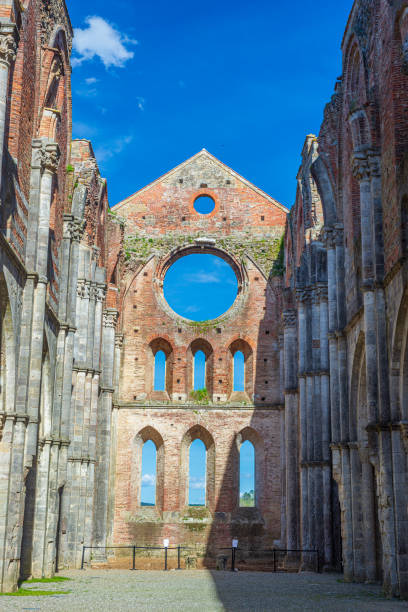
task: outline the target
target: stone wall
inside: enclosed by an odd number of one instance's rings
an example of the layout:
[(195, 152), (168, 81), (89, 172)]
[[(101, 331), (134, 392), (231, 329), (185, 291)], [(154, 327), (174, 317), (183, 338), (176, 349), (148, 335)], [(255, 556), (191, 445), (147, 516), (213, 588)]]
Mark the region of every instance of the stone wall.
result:
[[(308, 137), (303, 150), (296, 203), (289, 216), (285, 246), (287, 291), (293, 317), (290, 356), (297, 352), (298, 368), (290, 367), (284, 380), (299, 407), (299, 438), (300, 482), (287, 497), (299, 522), (298, 545), (319, 548), (327, 566), (340, 566), (340, 551), (346, 580), (382, 581), (387, 594), (408, 595), (406, 548), (407, 502), (408, 489), (405, 399), (406, 309), (406, 225), (407, 213), (406, 182), (407, 18), (408, 6), (404, 3), (355, 1), (343, 40), (343, 73), (325, 110), (319, 138)], [(311, 214), (309, 203), (311, 191), (317, 194), (321, 209), (318, 215)], [(316, 502), (316, 486), (327, 492), (323, 505)], [(287, 399), (287, 414), (293, 409)], [(319, 481), (319, 470), (323, 470), (323, 481)]]

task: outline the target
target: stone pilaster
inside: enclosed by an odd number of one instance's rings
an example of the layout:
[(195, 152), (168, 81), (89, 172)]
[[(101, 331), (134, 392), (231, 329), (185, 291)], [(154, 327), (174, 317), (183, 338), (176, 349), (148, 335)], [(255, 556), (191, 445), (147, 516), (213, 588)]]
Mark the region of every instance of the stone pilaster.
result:
[[(101, 392), (99, 403), (97, 430), (97, 460), (96, 489), (94, 513), (94, 525), (93, 542), (95, 546), (106, 546), (108, 530), (108, 509), (110, 457), (111, 440), (110, 435), (111, 426), (114, 373), (114, 363), (115, 329), (119, 313), (114, 309), (106, 309), (103, 313), (102, 340), (102, 359)], [(101, 559), (105, 556), (105, 551), (101, 550)]]
[(297, 317), (296, 310), (288, 310), (283, 313), (284, 331), (284, 349), (285, 361), (284, 365), (285, 385), (285, 436), (286, 458), (286, 503), (287, 525), (287, 549), (298, 549), (299, 539), (299, 509), (298, 458), (298, 400), (296, 338)]

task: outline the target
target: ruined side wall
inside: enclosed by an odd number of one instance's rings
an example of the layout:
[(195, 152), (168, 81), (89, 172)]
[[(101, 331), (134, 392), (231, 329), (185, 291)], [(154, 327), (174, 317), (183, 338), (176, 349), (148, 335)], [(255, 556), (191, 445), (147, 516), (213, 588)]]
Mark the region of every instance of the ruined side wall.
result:
[[(252, 549), (272, 547), (274, 540), (280, 539), (280, 505), (281, 495), (279, 411), (261, 410), (254, 412), (248, 409), (212, 409), (198, 406), (194, 410), (186, 406), (182, 408), (168, 407), (120, 409), (117, 423), (118, 431), (115, 482), (115, 496), (116, 504), (113, 540), (117, 545), (133, 543), (143, 546), (161, 546), (164, 537), (170, 538), (171, 545), (192, 546), (201, 557), (213, 557), (220, 548), (230, 546), (231, 538), (236, 536), (240, 538), (241, 546)], [(188, 470), (188, 455), (182, 453), (182, 441), (187, 432), (195, 427), (204, 428), (215, 440), (215, 465), (213, 475), (215, 488), (209, 508), (188, 508), (186, 501)], [(153, 427), (163, 440), (164, 454), (164, 469), (158, 476), (158, 486), (163, 488), (163, 497), (155, 508), (138, 507), (135, 502), (137, 495), (136, 486), (137, 466), (135, 462), (135, 437), (146, 427)], [(257, 435), (256, 452), (262, 454), (260, 479), (263, 488), (259, 491), (259, 505), (256, 512), (251, 508), (239, 508), (239, 457), (236, 437), (247, 428)]]

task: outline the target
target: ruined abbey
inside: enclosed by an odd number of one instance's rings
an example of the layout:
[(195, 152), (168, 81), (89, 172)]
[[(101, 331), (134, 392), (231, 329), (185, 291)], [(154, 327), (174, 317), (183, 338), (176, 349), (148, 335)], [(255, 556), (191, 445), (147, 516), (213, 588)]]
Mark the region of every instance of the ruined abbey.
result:
[[(387, 594), (408, 598), (408, 0), (355, 0), (342, 42), (343, 69), (325, 113), (319, 136), (307, 135), (302, 151), (296, 201), (290, 211), (204, 149), (120, 203), (108, 207), (106, 180), (101, 177), (90, 141), (71, 139), (70, 57), (73, 32), (64, 0), (0, 0), (0, 465), (0, 591), (14, 591), (21, 576), (51, 576), (60, 569), (80, 567), (83, 551), (86, 564), (121, 561), (113, 545), (161, 546), (164, 538), (194, 550), (196, 567), (214, 567), (218, 551), (238, 537), (242, 550), (287, 549), (317, 550), (322, 569), (343, 572), (346, 581), (381, 582)], [(165, 299), (163, 288), (166, 273), (181, 257), (200, 253), (217, 255), (234, 270), (239, 290), (232, 307), (218, 318), (200, 323), (178, 316)], [(206, 451), (205, 503), (198, 508), (189, 504), (189, 448), (199, 438)], [(255, 452), (255, 486), (253, 507), (241, 507), (239, 487), (240, 447), (249, 440)], [(141, 504), (142, 449), (150, 441), (156, 448), (155, 504)], [(196, 353), (205, 354), (205, 401), (192, 394)], [(238, 351), (244, 356), (244, 387), (238, 391), (233, 384), (234, 357)], [(159, 391), (154, 384), (157, 353), (165, 357), (165, 384)], [(213, 200), (212, 212), (199, 213), (194, 203), (203, 195)], [(311, 569), (310, 555), (303, 554), (303, 569)]]

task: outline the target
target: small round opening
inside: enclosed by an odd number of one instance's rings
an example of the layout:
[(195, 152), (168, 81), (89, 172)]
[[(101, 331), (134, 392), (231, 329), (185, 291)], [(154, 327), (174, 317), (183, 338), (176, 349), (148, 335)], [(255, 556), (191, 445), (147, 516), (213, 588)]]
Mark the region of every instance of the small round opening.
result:
[(215, 203), (212, 197), (206, 195), (202, 195), (197, 198), (194, 202), (194, 208), (197, 213), (205, 215), (210, 213), (214, 211), (215, 207)]

